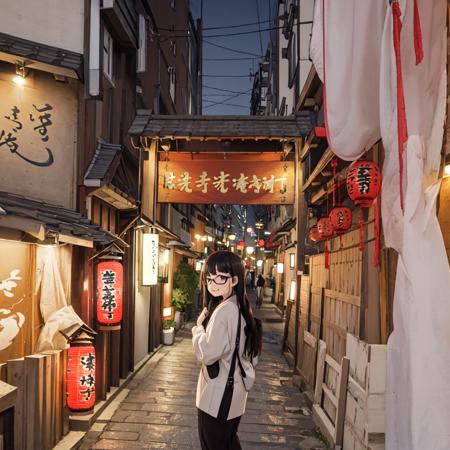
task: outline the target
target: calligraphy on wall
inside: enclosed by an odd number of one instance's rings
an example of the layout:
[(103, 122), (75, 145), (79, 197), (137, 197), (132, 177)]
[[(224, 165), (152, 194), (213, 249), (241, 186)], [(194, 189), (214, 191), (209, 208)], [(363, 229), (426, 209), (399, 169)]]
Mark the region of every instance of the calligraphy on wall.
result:
[(264, 161), (196, 160), (194, 161), (160, 161), (158, 167), (158, 202), (165, 203), (209, 203), (226, 204), (294, 204), (294, 162), (276, 161)]
[(0, 106), (0, 156), (2, 163), (0, 167), (0, 177), (2, 181), (2, 190), (21, 195), (35, 197), (38, 191), (41, 200), (71, 208), (75, 206), (75, 187), (77, 136), (77, 103), (76, 82), (58, 83), (49, 75), (36, 74), (25, 86), (18, 86), (12, 83), (6, 74), (0, 72), (0, 96), (2, 100)]
[(22, 243), (0, 240), (0, 253), (2, 257), (0, 264), (0, 364), (8, 360), (21, 357), (32, 352), (33, 341), (32, 336), (32, 330), (34, 322), (32, 303), (31, 299), (32, 293), (31, 281), (32, 277), (32, 246)]

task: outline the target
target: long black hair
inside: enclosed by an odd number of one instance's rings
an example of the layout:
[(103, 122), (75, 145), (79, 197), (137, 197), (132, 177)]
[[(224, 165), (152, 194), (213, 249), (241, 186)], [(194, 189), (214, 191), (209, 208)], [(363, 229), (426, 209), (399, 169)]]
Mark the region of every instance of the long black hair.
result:
[(208, 317), (211, 317), (211, 315), (222, 299), (212, 296), (207, 289), (206, 277), (209, 275), (215, 275), (219, 272), (229, 274), (233, 277), (237, 277), (238, 281), (232, 290), (236, 296), (240, 311), (245, 320), (246, 325), (245, 328), (246, 339), (244, 353), (249, 357), (255, 357), (261, 353), (262, 339), (260, 322), (254, 318), (252, 310), (245, 289), (245, 272), (242, 260), (237, 254), (229, 251), (218, 251), (211, 254), (206, 261), (203, 268), (201, 277), (202, 285), (203, 301), (204, 305), (208, 307), (209, 313)]

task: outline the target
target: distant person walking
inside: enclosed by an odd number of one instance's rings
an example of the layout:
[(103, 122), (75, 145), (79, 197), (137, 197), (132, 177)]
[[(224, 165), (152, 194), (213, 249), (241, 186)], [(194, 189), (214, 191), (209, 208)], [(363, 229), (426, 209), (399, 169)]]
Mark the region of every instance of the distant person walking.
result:
[(256, 307), (259, 308), (261, 307), (263, 299), (263, 291), (265, 283), (265, 278), (260, 274), (259, 273), (256, 283), (256, 291), (257, 295), (256, 302)]

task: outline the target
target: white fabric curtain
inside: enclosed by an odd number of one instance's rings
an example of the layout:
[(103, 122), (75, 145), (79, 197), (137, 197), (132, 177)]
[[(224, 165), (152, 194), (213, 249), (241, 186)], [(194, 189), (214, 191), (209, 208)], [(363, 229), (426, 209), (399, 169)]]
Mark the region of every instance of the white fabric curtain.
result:
[(70, 273), (71, 267), (70, 263), (71, 251), (69, 247), (43, 246), (39, 246), (37, 252), (36, 275), (36, 283), (35, 292), (39, 293), (41, 314), (44, 321), (44, 326), (38, 339), (36, 351), (41, 352), (47, 350), (63, 349), (67, 348), (67, 343), (65, 339), (59, 331), (73, 324), (77, 323), (82, 324), (83, 322), (80, 317), (76, 314), (72, 307), (68, 305), (67, 294), (70, 284)]
[[(405, 112), (408, 133), (404, 151), (403, 191), (404, 197), (404, 212), (400, 204), (400, 181), (397, 112), (397, 67), (393, 35), (394, 19), (391, 5), (386, 1), (360, 0), (317, 0), (311, 48), (311, 55), (318, 72), (326, 86), (326, 106), (327, 132), (331, 149), (342, 159), (356, 159), (377, 140), (381, 133), (385, 154), (383, 171), (382, 206), (383, 228), (386, 244), (399, 252), (394, 304), (394, 330), (388, 341), (386, 404), (386, 450), (450, 450), (450, 390), (447, 385), (450, 378), (450, 271), (441, 231), (436, 216), (436, 200), (440, 185), (438, 174), (445, 116), (447, 78), (446, 73), (447, 41), (446, 23), (447, 5), (446, 0), (400, 0), (395, 8), (399, 7), (401, 24), (400, 45)], [(419, 65), (418, 51), (418, 41), (422, 42), (423, 60)]]

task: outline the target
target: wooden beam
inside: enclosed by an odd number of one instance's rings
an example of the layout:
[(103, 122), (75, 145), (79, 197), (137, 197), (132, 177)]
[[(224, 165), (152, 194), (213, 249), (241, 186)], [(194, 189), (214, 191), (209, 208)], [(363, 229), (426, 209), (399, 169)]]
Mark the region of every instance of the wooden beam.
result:
[(350, 360), (345, 357), (342, 360), (340, 376), (337, 396), (338, 400), (337, 410), (336, 414), (335, 431), (335, 442), (336, 446), (342, 446), (343, 442), (345, 416), (346, 410), (347, 388), (349, 374)]
[(302, 192), (304, 192), (310, 187), (312, 183), (317, 177), (331, 161), (333, 159), (334, 155), (330, 148), (327, 148), (322, 157), (317, 164), (315, 168), (307, 180), (302, 187)]

